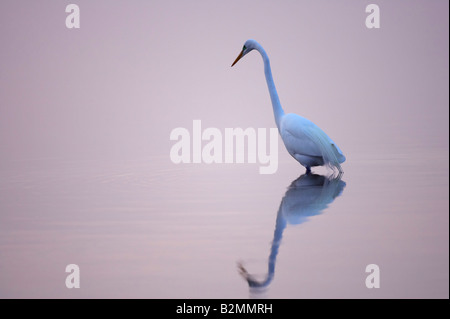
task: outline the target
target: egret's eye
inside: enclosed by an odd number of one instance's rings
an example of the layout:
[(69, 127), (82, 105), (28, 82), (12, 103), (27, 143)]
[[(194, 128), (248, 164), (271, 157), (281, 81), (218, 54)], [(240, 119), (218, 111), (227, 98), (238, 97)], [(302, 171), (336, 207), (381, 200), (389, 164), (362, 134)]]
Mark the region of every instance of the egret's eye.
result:
[(246, 46), (244, 45), (242, 50), (245, 51), (246, 50)]

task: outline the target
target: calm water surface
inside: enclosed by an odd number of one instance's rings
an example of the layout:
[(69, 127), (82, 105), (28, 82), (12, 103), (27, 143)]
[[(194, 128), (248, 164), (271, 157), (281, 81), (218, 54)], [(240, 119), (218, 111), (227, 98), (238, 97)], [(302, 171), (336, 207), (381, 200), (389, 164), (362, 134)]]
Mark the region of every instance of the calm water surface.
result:
[[(259, 175), (257, 165), (175, 165), (165, 156), (134, 160), (111, 161), (103, 160), (81, 161), (52, 158), (4, 162), (0, 168), (0, 297), (113, 298), (360, 298), (415, 298), (428, 297), (449, 298), (448, 150), (437, 149), (421, 150), (406, 148), (383, 159), (368, 152), (363, 155), (349, 155), (341, 179), (329, 175), (326, 170), (317, 168), (313, 176), (302, 175), (305, 170), (291, 159), (283, 159), (276, 175)], [(65, 267), (72, 263), (79, 265), (81, 273), (81, 289), (67, 289)], [(365, 267), (373, 263), (380, 267), (380, 289), (367, 289)]]

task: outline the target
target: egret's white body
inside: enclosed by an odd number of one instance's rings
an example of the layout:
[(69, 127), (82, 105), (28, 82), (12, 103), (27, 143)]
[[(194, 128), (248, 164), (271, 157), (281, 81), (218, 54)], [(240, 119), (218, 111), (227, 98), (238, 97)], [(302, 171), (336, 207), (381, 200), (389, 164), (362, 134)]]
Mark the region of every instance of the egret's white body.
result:
[(310, 172), (312, 167), (326, 165), (332, 168), (336, 168), (341, 174), (343, 172), (340, 164), (345, 161), (345, 157), (339, 148), (328, 135), (315, 124), (309, 120), (296, 114), (285, 114), (282, 108), (275, 86), (272, 75), (269, 58), (262, 46), (254, 40), (247, 40), (241, 52), (232, 65), (232, 66), (244, 56), (252, 50), (257, 50), (262, 56), (264, 64), (265, 75), (272, 103), (275, 120), (281, 137), (288, 152), (293, 157)]

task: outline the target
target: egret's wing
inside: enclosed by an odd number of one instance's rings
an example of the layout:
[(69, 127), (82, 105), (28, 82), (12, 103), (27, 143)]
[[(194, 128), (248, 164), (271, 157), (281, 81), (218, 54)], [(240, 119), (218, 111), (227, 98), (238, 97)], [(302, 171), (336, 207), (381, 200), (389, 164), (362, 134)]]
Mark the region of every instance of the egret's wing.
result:
[(339, 157), (343, 156), (343, 155), (338, 148), (334, 142), (330, 139), (326, 133), (321, 130), (318, 126), (314, 125), (315, 126), (309, 126), (304, 128), (304, 133), (317, 145), (321, 152), (325, 164), (331, 167), (336, 167), (340, 173), (342, 169), (340, 165), (341, 162)]
[(310, 138), (309, 134), (306, 134), (305, 129), (307, 126), (314, 125), (312, 122), (295, 114), (286, 114), (283, 119), (280, 133), (287, 149), (291, 155), (297, 154), (309, 156), (314, 157), (322, 157), (322, 153), (320, 149), (313, 139)]
[(287, 114), (285, 122), (283, 120), (282, 136), (287, 148), (298, 154), (313, 156), (318, 156), (322, 157), (325, 164), (332, 167), (336, 167), (340, 171), (342, 171), (340, 164), (345, 161), (345, 157), (337, 146), (328, 136), (325, 132), (312, 122), (304, 118), (294, 114)]
[(319, 148), (309, 136), (302, 131), (293, 130), (289, 129), (285, 129), (282, 133), (282, 138), (287, 149), (290, 154), (294, 156), (295, 154), (308, 156), (313, 157), (322, 157), (322, 154)]

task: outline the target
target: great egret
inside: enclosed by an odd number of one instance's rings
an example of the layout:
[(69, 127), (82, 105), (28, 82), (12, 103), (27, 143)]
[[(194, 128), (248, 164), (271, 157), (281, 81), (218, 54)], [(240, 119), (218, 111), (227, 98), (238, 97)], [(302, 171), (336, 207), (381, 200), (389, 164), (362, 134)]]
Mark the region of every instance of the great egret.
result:
[(328, 166), (332, 169), (336, 168), (339, 172), (339, 175), (343, 173), (340, 163), (343, 163), (346, 159), (342, 152), (339, 148), (327, 134), (315, 124), (309, 120), (296, 114), (285, 114), (283, 110), (277, 93), (272, 75), (269, 58), (262, 46), (254, 40), (247, 40), (245, 43), (241, 52), (231, 66), (234, 66), (240, 59), (253, 50), (257, 50), (263, 58), (265, 75), (271, 99), (275, 119), (278, 130), (286, 148), (290, 155), (306, 168), (307, 173), (311, 173), (311, 167), (324, 165)]

